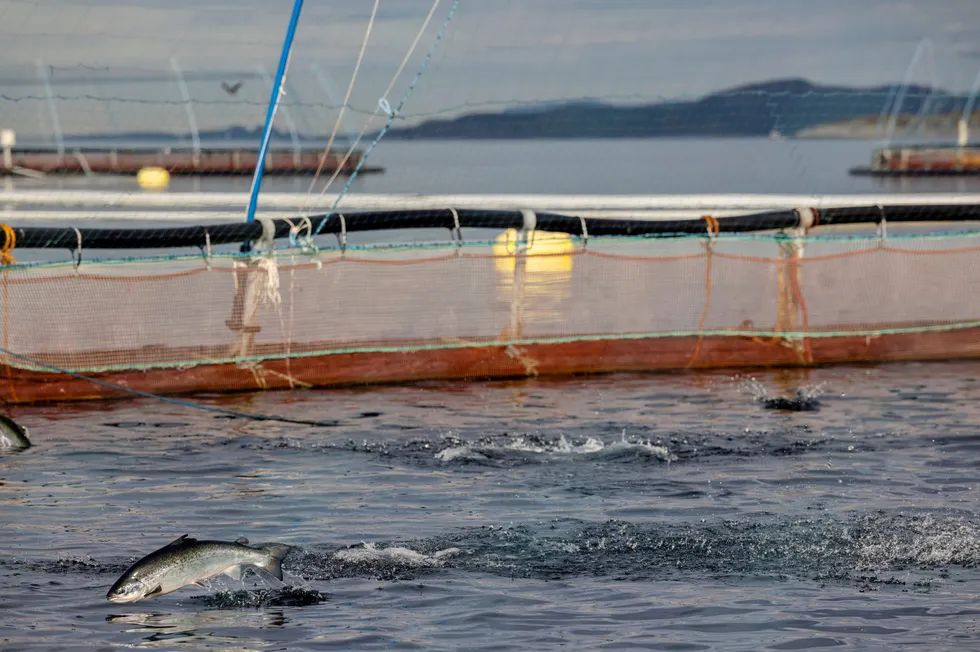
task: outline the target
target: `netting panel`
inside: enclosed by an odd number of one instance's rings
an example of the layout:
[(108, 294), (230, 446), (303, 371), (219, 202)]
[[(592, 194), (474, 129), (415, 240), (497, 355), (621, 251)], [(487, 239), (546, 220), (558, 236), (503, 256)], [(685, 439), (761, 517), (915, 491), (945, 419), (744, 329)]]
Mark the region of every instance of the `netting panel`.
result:
[(865, 245), (851, 248), (863, 253), (841, 258), (829, 252), (825, 257), (806, 261), (802, 285), (809, 309), (811, 328), (847, 330), (856, 327), (864, 328), (878, 324), (913, 326), (922, 323), (953, 323), (975, 321), (980, 315), (980, 303), (973, 289), (980, 274), (980, 243), (975, 237), (949, 241), (914, 241), (891, 244), (884, 248)]
[(85, 264), (79, 269), (15, 268), (5, 273), (0, 298), (5, 315), (4, 348), (48, 362), (80, 369), (179, 365), (383, 348), (410, 351), (420, 347), (632, 337), (682, 337), (710, 333), (848, 336), (980, 321), (980, 300), (972, 288), (980, 270), (980, 237), (909, 240), (879, 244), (872, 241), (755, 242), (686, 240), (669, 256), (636, 256), (637, 241), (553, 255), (520, 258), (483, 251), (363, 254), (359, 252), (321, 254), (319, 267), (304, 256), (278, 256), (279, 265), (214, 260), (208, 270), (201, 259), (157, 263)]

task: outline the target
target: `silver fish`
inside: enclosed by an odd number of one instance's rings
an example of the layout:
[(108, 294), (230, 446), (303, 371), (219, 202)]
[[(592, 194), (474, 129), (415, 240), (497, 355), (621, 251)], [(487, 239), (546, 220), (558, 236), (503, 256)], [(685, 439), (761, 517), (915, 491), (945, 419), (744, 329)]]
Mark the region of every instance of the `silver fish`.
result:
[(131, 566), (115, 583), (106, 595), (107, 600), (117, 603), (129, 603), (152, 597), (160, 596), (193, 584), (203, 587), (206, 580), (224, 574), (237, 580), (241, 578), (242, 568), (248, 566), (259, 568), (282, 580), (281, 562), (291, 547), (280, 543), (261, 544), (257, 546), (249, 546), (247, 538), (239, 538), (233, 543), (218, 541), (202, 541), (183, 535), (168, 545), (144, 557)]
[(32, 445), (28, 437), (28, 430), (17, 423), (5, 415), (0, 415), (0, 448), (27, 448)]

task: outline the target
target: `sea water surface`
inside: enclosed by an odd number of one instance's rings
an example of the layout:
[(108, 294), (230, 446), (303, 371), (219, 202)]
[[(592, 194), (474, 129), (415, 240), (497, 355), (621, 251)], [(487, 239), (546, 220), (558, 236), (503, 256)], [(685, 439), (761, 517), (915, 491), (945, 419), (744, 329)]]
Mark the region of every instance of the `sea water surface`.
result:
[[(793, 650), (826, 648), (968, 650), (980, 648), (980, 406), (980, 363), (934, 363), (825, 368), (805, 371), (615, 375), (192, 397), (196, 405), (322, 421), (322, 427), (254, 421), (148, 400), (10, 408), (10, 414), (30, 429), (34, 448), (0, 453), (0, 647), (9, 650), (139, 648), (273, 650), (365, 649)], [(130, 563), (185, 533), (201, 538), (282, 541), (296, 547), (285, 560), (285, 585), (250, 574), (241, 583), (225, 578), (132, 605), (109, 604), (105, 592)], [(767, 409), (766, 398), (796, 396), (802, 389), (801, 411)]]
[[(980, 363), (934, 363), (825, 368), (806, 371), (618, 375), (497, 382), (427, 383), (386, 387), (190, 397), (192, 405), (326, 422), (318, 427), (244, 419), (147, 399), (10, 408), (8, 413), (30, 429), (34, 448), (0, 452), (0, 648), (40, 650), (143, 648), (273, 650), (362, 649), (786, 650), (819, 648), (966, 650), (980, 649)], [(847, 175), (848, 167), (867, 163), (873, 143), (692, 139), (683, 141), (623, 141), (382, 143), (375, 156), (389, 171), (355, 180), (353, 192), (752, 193), (976, 192), (977, 178), (882, 180)], [(249, 574), (242, 583), (226, 578), (127, 606), (108, 603), (104, 594), (130, 563), (182, 535), (224, 540), (281, 541), (296, 547), (285, 560), (286, 583)], [(95, 188), (138, 193), (133, 178), (4, 180), (15, 188)], [(170, 190), (248, 190), (249, 178), (173, 179)], [(264, 190), (305, 192), (310, 180), (269, 177)], [(769, 410), (765, 399), (781, 397), (805, 411)]]
[[(367, 157), (367, 165), (384, 167), (383, 174), (362, 174), (353, 179), (349, 193), (461, 194), (524, 193), (563, 194), (708, 194), (719, 193), (836, 194), (946, 192), (980, 192), (980, 176), (883, 178), (850, 175), (849, 169), (869, 165), (873, 149), (882, 142), (867, 140), (827, 140), (744, 138), (660, 138), (656, 139), (566, 140), (457, 140), (411, 141), (383, 140)], [(7, 178), (0, 185), (20, 189), (60, 188), (114, 190), (140, 192), (134, 176), (51, 176), (45, 179)], [(252, 180), (249, 175), (212, 175), (200, 177), (172, 176), (169, 191), (249, 192)], [(312, 176), (265, 176), (262, 187), (263, 192), (308, 192)], [(341, 175), (327, 190), (333, 194), (342, 190), (349, 178)], [(322, 191), (326, 175), (317, 182), (314, 192)]]

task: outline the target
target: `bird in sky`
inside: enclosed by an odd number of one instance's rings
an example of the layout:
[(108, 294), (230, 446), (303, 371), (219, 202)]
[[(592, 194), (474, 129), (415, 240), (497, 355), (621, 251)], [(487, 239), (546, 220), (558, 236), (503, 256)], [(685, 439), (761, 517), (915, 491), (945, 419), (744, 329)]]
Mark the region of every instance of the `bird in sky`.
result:
[(222, 88), (230, 95), (235, 95), (245, 82), (240, 81), (233, 84), (229, 84), (225, 82), (221, 83)]

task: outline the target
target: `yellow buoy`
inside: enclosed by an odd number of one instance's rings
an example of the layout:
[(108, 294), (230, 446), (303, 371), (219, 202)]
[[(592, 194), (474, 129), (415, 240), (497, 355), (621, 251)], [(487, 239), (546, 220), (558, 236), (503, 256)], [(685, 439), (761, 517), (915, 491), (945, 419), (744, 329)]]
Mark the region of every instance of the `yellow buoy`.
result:
[(146, 167), (139, 170), (137, 177), (137, 181), (140, 187), (145, 190), (161, 190), (166, 188), (169, 184), (170, 177), (169, 173), (166, 169), (159, 167)]
[[(569, 234), (535, 231), (528, 238), (526, 269), (528, 275), (566, 274), (571, 271), (573, 262), (574, 244)], [(509, 229), (496, 238), (492, 250), (495, 257), (495, 265), (498, 272), (510, 274), (514, 271), (518, 237), (518, 230)]]

